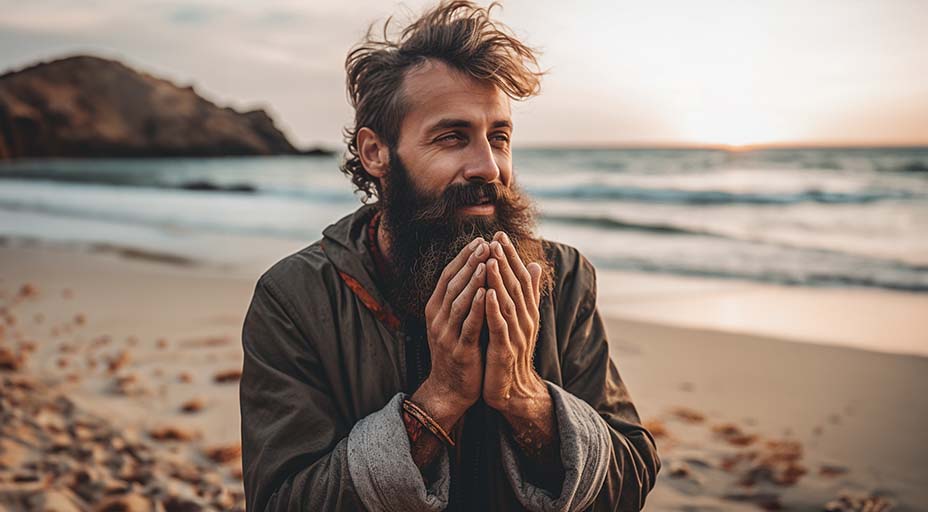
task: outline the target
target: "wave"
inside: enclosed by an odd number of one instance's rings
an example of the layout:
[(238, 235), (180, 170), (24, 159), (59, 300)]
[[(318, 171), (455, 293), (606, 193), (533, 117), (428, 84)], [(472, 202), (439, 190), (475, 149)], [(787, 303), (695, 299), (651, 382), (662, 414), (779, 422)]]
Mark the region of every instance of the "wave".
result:
[[(924, 196), (905, 191), (894, 190), (848, 193), (811, 189), (796, 193), (777, 194), (773, 193), (736, 193), (714, 190), (692, 190), (583, 185), (563, 188), (528, 188), (529, 193), (538, 198), (598, 201), (626, 201), (652, 203), (699, 205), (752, 204), (761, 205), (786, 205), (802, 203), (841, 204), (866, 204), (880, 201), (920, 199)], [(96, 185), (204, 192), (257, 194), (322, 201), (341, 201), (353, 198), (347, 190), (335, 190), (291, 188), (287, 189), (263, 187), (247, 181), (224, 183), (202, 179), (163, 183), (150, 178), (129, 175), (124, 176), (84, 174), (78, 175), (63, 175), (55, 173), (4, 171), (0, 173), (0, 179), (12, 179), (32, 181), (45, 181), (89, 185)]]
[(258, 195), (262, 195), (294, 200), (302, 200), (312, 202), (343, 202), (355, 199), (348, 190), (315, 189), (287, 188), (275, 188), (263, 187), (247, 181), (227, 182), (219, 182), (207, 179), (182, 180), (172, 183), (158, 182), (151, 178), (128, 175), (124, 176), (115, 176), (111, 174), (96, 174), (64, 175), (53, 173), (16, 172), (0, 171), (0, 180), (18, 180), (33, 182), (59, 183), (77, 185), (95, 185), (156, 190)]
[[(550, 222), (620, 231), (630, 231), (661, 235), (676, 235), (705, 237), (734, 242), (760, 245), (790, 250), (802, 251), (810, 255), (814, 254), (820, 257), (845, 257), (850, 254), (839, 251), (768, 240), (758, 237), (737, 236), (704, 229), (692, 228), (663, 223), (647, 223), (631, 222), (603, 216), (592, 216), (553, 214), (542, 214), (540, 219)], [(909, 272), (928, 272), (928, 265), (916, 265), (900, 260), (859, 256), (873, 263), (895, 268)]]
[(146, 188), (188, 190), (214, 192), (255, 193), (259, 191), (256, 185), (246, 182), (239, 182), (227, 184), (218, 183), (205, 179), (186, 180), (175, 183), (168, 183), (160, 182), (153, 177), (138, 173), (122, 173), (86, 171), (79, 173), (64, 173), (53, 170), (22, 170), (15, 169), (0, 171), (0, 179), (10, 179), (30, 181), (48, 181), (62, 183), (120, 186)]
[[(665, 263), (657, 263), (637, 258), (600, 258), (592, 257), (593, 263), (614, 270), (634, 271), (688, 276), (746, 280), (790, 286), (835, 287), (862, 287), (921, 293), (928, 292), (928, 280), (917, 281), (906, 278), (894, 278), (890, 276), (868, 275), (856, 275), (848, 273), (824, 272), (809, 272), (798, 275), (769, 269), (716, 269)], [(897, 270), (908, 271), (924, 271), (924, 267), (912, 267)]]
[(245, 183), (226, 185), (221, 185), (205, 180), (197, 180), (181, 183), (177, 188), (196, 191), (220, 192), (243, 193), (254, 193), (259, 190), (253, 185)]
[[(860, 286), (928, 293), (928, 265), (915, 265), (896, 260), (851, 254), (827, 249), (787, 245), (770, 241), (743, 239), (709, 231), (662, 223), (638, 223), (616, 219), (562, 215), (542, 216), (544, 221), (591, 225), (601, 230), (580, 239), (591, 259), (607, 268), (685, 275), (742, 279), (790, 285), (819, 286)], [(156, 211), (88, 210), (80, 206), (28, 202), (9, 199), (0, 201), (0, 211), (30, 213), (116, 224), (164, 229), (170, 232), (227, 234), (241, 236), (268, 237), (291, 240), (307, 240), (316, 237), (324, 226), (312, 220), (319, 213), (304, 210), (302, 206), (286, 215), (298, 221), (277, 223), (260, 219), (243, 224), (240, 219), (217, 216), (178, 216), (171, 207)], [(640, 231), (658, 236), (671, 235), (713, 237), (705, 245), (700, 241), (680, 247), (693, 247), (698, 252), (685, 257), (660, 251), (646, 259), (624, 251), (620, 243), (599, 244), (611, 231), (619, 232), (623, 230)], [(733, 258), (717, 258), (710, 255), (729, 252)], [(705, 258), (697, 256), (703, 247), (707, 250)], [(600, 248), (609, 246), (608, 253)]]
[(687, 228), (661, 223), (640, 223), (624, 221), (608, 217), (599, 216), (566, 215), (560, 214), (542, 214), (541, 218), (546, 221), (600, 228), (634, 231), (661, 234), (696, 235), (724, 238), (732, 238), (725, 235), (702, 230)]
[[(237, 173), (228, 175), (228, 180), (209, 175), (192, 176), (186, 173), (163, 173), (156, 169), (121, 167), (110, 169), (93, 168), (87, 164), (79, 167), (28, 166), (0, 168), (0, 180), (38, 181), (86, 185), (95, 185), (204, 192), (266, 195), (326, 202), (352, 200), (353, 196), (348, 185), (343, 188), (299, 186), (285, 187), (263, 182), (260, 173), (245, 179)], [(548, 187), (527, 185), (526, 190), (534, 196), (543, 199), (583, 200), (588, 201), (621, 201), (663, 204), (679, 204), (695, 206), (740, 204), (755, 205), (787, 205), (803, 203), (834, 204), (863, 204), (885, 201), (926, 199), (925, 194), (902, 188), (876, 188), (849, 192), (831, 191), (820, 188), (809, 188), (793, 192), (732, 192), (712, 189), (694, 190), (671, 188), (659, 188), (582, 183)], [(906, 164), (905, 168), (913, 172), (928, 168), (919, 162)]]
[(886, 169), (894, 172), (909, 173), (928, 173), (928, 163), (920, 161), (914, 161), (892, 167)]
[(863, 204), (887, 200), (905, 200), (923, 198), (923, 196), (900, 190), (886, 190), (864, 191), (852, 193), (832, 192), (819, 189), (810, 189), (794, 193), (736, 193), (714, 190), (657, 189), (634, 187), (622, 187), (595, 185), (585, 185), (561, 188), (531, 189), (530, 192), (537, 197), (552, 199), (567, 199), (600, 201), (619, 200), (655, 203), (667, 203), (697, 205), (750, 204), (767, 205), (785, 205), (810, 202), (829, 204)]

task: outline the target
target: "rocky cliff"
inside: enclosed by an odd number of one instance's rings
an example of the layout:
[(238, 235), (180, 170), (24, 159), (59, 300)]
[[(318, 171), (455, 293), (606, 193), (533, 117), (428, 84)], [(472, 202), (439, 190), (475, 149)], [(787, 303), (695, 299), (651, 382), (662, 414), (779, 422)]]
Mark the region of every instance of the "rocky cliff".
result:
[(132, 69), (119, 62), (90, 56), (75, 56), (36, 65), (0, 76), (0, 159), (28, 157), (122, 157), (299, 154), (263, 109), (241, 113), (227, 107), (220, 107), (202, 97), (191, 87), (179, 87), (170, 82)]

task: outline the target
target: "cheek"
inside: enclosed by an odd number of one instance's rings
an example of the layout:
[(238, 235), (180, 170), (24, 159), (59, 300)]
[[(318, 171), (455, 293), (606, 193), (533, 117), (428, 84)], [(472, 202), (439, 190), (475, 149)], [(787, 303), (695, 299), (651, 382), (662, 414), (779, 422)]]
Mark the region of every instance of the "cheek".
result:
[(460, 162), (450, 157), (432, 158), (427, 164), (423, 166), (421, 174), (418, 177), (418, 182), (423, 190), (432, 195), (440, 194), (450, 185), (455, 182), (460, 168)]

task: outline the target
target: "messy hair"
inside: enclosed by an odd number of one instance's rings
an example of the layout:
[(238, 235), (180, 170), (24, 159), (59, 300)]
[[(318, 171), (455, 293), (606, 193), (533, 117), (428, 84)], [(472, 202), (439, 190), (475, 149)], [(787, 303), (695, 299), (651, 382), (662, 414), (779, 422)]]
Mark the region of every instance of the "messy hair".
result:
[(475, 79), (492, 83), (514, 100), (522, 100), (538, 94), (543, 73), (538, 66), (534, 50), (516, 39), (508, 27), (491, 19), (490, 11), (499, 4), (494, 2), (484, 9), (467, 0), (444, 0), (406, 27), (394, 40), (387, 34), (392, 17), (384, 23), (381, 37), (374, 37), (374, 24), (370, 26), (364, 39), (348, 53), (346, 61), (348, 99), (355, 111), (354, 124), (344, 130), (347, 151), (340, 168), (351, 180), (365, 203), (373, 196), (380, 197), (380, 184), (364, 167), (359, 156), (357, 133), (360, 128), (367, 127), (373, 131), (390, 147), (395, 147), (399, 137), (400, 126), (409, 106), (404, 96), (403, 83), (406, 72), (430, 59), (436, 59)]

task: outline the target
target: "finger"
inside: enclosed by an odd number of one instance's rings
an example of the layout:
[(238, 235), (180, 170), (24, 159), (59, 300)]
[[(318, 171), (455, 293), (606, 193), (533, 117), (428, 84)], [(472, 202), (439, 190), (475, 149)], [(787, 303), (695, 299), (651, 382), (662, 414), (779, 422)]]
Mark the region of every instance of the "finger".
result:
[(455, 276), (447, 283), (446, 287), (445, 296), (442, 302), (442, 309), (449, 309), (454, 301), (470, 283), (479, 265), (489, 257), (489, 251), (485, 243), (479, 243), (476, 249), (467, 259), (465, 263), (459, 270)]
[(454, 299), (450, 306), (448, 324), (456, 328), (460, 325), (464, 317), (470, 309), (477, 291), (482, 288), (485, 281), (485, 264), (481, 262), (477, 266), (466, 286), (462, 292)]
[[(526, 299), (533, 300), (535, 295), (532, 285), (532, 277), (527, 269), (508, 235), (504, 232), (497, 232), (494, 238), (499, 241), (502, 245), (512, 272), (521, 284), (523, 295)], [(526, 301), (528, 306), (537, 306), (537, 302), (530, 304)]]
[(486, 294), (486, 317), (488, 329), (490, 336), (490, 343), (508, 343), (508, 325), (502, 313), (498, 295), (496, 289), (489, 289)]
[(540, 305), (540, 294), (542, 271), (541, 265), (536, 262), (532, 262), (526, 267), (531, 277), (532, 287), (536, 306)]
[(426, 313), (427, 317), (433, 316), (438, 308), (442, 305), (446, 291), (448, 282), (464, 265), (471, 254), (481, 243), (483, 239), (478, 237), (463, 248), (458, 254), (442, 271), (435, 289), (428, 302), (426, 308)]
[(517, 311), (523, 310), (526, 304), (521, 283), (515, 274), (501, 242), (495, 239), (490, 245), (491, 251), (491, 255), (498, 261), (500, 272), (505, 287), (509, 296), (513, 301), (517, 307)]
[[(498, 239), (491, 243), (491, 252), (501, 253), (503, 257), (497, 257), (502, 278), (509, 296), (512, 300), (514, 304), (515, 322), (525, 330), (529, 330), (534, 316), (531, 312), (532, 307), (530, 295), (527, 295), (523, 289), (522, 283), (516, 275), (512, 263), (507, 256), (503, 245), (500, 238), (506, 235), (499, 231), (496, 236)], [(501, 305), (505, 314), (507, 313), (505, 300), (501, 300)], [(528, 290), (529, 294), (532, 290)]]
[(486, 290), (480, 287), (475, 294), (473, 300), (470, 305), (470, 310), (463, 322), (460, 337), (460, 342), (469, 344), (478, 342), (485, 315), (485, 307)]
[(504, 284), (500, 271), (500, 261), (496, 258), (491, 258), (487, 263), (487, 284), (489, 288), (495, 292), (496, 301), (499, 306), (500, 313), (506, 322), (509, 329), (510, 338), (516, 338), (519, 324), (519, 317), (515, 303), (510, 296)]

